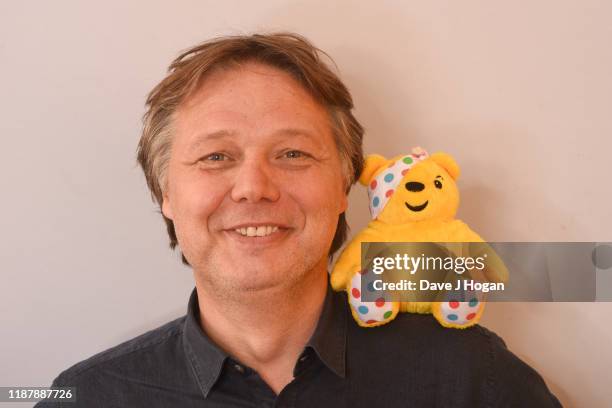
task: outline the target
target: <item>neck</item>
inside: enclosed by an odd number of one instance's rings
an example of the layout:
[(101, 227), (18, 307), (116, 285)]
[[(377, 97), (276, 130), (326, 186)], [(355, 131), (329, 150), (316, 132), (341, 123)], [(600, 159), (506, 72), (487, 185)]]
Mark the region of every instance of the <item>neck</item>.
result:
[(277, 394), (293, 379), (293, 369), (298, 358), (315, 329), (322, 309), (327, 289), (328, 274), (324, 266), (308, 273), (302, 281), (290, 287), (284, 286), (272, 287), (256, 291), (246, 291), (238, 296), (226, 297), (211, 292), (210, 288), (203, 282), (196, 282), (200, 312), (200, 324), (209, 337), (221, 348), (237, 360), (255, 370)]

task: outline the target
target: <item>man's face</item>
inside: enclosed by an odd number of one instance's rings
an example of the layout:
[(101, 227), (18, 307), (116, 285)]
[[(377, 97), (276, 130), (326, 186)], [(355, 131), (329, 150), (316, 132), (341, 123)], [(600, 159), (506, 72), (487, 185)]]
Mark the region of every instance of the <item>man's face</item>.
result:
[(327, 256), (340, 214), (345, 211), (347, 204), (339, 155), (332, 134), (327, 113), (289, 74), (265, 65), (250, 63), (240, 68), (218, 71), (209, 76), (195, 95), (181, 105), (175, 117), (172, 151), (167, 174), (168, 186), (161, 209), (165, 216), (173, 220), (180, 248), (194, 269), (194, 273), (214, 290), (228, 291), (261, 289), (281, 285), (294, 285), (304, 281), (307, 275), (326, 272)]

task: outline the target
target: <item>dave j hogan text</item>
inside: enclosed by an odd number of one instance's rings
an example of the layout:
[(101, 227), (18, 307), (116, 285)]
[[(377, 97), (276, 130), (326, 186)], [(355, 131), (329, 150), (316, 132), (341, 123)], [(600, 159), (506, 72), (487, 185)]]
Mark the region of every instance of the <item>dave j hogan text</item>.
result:
[(378, 291), (425, 291), (454, 290), (477, 291), (483, 292), (502, 291), (505, 289), (504, 283), (488, 282), (481, 282), (473, 280), (457, 280), (454, 285), (450, 282), (433, 282), (423, 279), (416, 281), (403, 279), (396, 282), (385, 282), (382, 280), (374, 280), (372, 283), (374, 289)]

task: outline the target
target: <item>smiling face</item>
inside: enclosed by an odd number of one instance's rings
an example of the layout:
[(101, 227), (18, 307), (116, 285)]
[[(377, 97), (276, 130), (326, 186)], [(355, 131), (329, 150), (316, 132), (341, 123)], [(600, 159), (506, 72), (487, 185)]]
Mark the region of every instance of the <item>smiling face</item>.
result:
[(435, 161), (436, 157), (431, 157), (416, 164), (408, 171), (396, 188), (390, 200), (377, 218), (383, 222), (393, 224), (400, 224), (410, 221), (437, 220), (449, 220), (455, 217), (459, 202), (459, 193), (455, 181), (447, 171)]
[(217, 71), (209, 75), (196, 93), (179, 107), (173, 123), (174, 134), (162, 209), (165, 216), (173, 221), (181, 250), (199, 279), (213, 290), (229, 293), (238, 290), (250, 291), (281, 285), (297, 285), (310, 274), (326, 273), (327, 257), (340, 215), (347, 208), (347, 198), (344, 192), (342, 168), (326, 110), (316, 102), (306, 90), (288, 74), (275, 68), (255, 63), (246, 63), (242, 67)]

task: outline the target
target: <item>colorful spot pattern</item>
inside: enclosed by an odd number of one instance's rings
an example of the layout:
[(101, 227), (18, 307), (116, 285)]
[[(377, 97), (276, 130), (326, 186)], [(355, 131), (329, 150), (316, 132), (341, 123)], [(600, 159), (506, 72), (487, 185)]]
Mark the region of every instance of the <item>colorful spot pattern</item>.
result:
[(462, 302), (454, 300), (441, 303), (440, 308), (441, 318), (448, 323), (463, 325), (468, 323), (475, 318), (482, 305), (476, 298), (472, 298), (469, 302)]
[(355, 273), (351, 281), (351, 285), (349, 289), (350, 296), (349, 301), (351, 307), (356, 313), (357, 318), (363, 323), (370, 325), (376, 323), (387, 321), (391, 319), (393, 315), (393, 302), (387, 301), (381, 297), (373, 302), (365, 302), (361, 301), (361, 279), (363, 275), (362, 273)]
[(391, 198), (396, 188), (400, 183), (405, 174), (418, 162), (426, 159), (429, 155), (423, 149), (417, 148), (413, 148), (412, 153), (392, 163), (371, 181), (368, 187), (369, 206), (372, 219), (376, 219)]

